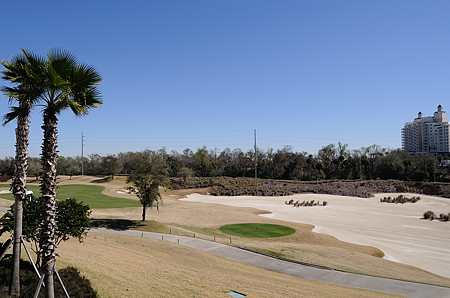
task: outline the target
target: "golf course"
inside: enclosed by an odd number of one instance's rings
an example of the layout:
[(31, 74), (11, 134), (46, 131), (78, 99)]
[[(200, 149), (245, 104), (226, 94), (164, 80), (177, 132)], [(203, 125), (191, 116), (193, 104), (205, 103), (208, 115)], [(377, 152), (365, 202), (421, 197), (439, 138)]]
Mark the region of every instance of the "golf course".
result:
[[(244, 248), (281, 258), (327, 267), (347, 272), (450, 287), (450, 279), (413, 266), (385, 259), (383, 251), (375, 247), (345, 242), (325, 233), (313, 233), (315, 226), (310, 224), (271, 218), (268, 210), (251, 207), (226, 205), (221, 203), (203, 203), (185, 199), (194, 194), (207, 195), (209, 189), (162, 190), (163, 204), (158, 208), (148, 209), (147, 222), (141, 222), (142, 206), (136, 197), (126, 192), (125, 176), (112, 179), (84, 176), (66, 177), (62, 176), (58, 178), (59, 185), (57, 199), (76, 198), (92, 208), (92, 222), (94, 226), (116, 229), (130, 229), (188, 236)], [(101, 233), (91, 231), (83, 242), (72, 240), (61, 243), (57, 250), (59, 256), (56, 263), (58, 269), (73, 265), (90, 281), (101, 297), (229, 297), (226, 293), (230, 291), (244, 293), (249, 297), (393, 297), (391, 295), (333, 285), (302, 279), (247, 265), (201, 251), (166, 241)], [(8, 207), (14, 202), (11, 194), (7, 193), (9, 183), (0, 184), (0, 207)], [(38, 181), (29, 181), (27, 187), (36, 194), (40, 193)], [(6, 241), (5, 234), (0, 241)]]

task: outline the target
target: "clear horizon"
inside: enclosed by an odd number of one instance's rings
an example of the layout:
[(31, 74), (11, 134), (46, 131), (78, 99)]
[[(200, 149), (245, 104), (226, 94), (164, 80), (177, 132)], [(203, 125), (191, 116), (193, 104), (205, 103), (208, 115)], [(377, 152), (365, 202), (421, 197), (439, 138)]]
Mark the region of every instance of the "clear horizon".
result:
[[(210, 150), (239, 149), (243, 151), (252, 150), (254, 145), (254, 129), (257, 129), (257, 146), (263, 150), (292, 146), (293, 151), (315, 154), (324, 146), (340, 142), (353, 149), (375, 145), (391, 149), (401, 148), (401, 130), (406, 122), (413, 121), (420, 110), (425, 116), (432, 115), (439, 104), (450, 111), (449, 92), (450, 70), (448, 30), (450, 26), (450, 1), (390, 1), (365, 2), (357, 1), (295, 1), (159, 2), (133, 1), (128, 3), (84, 0), (75, 3), (54, 3), (49, 1), (18, 3), (11, 0), (1, 4), (4, 11), (21, 11), (19, 23), (15, 14), (9, 13), (3, 16), (4, 24), (15, 24), (4, 31), (0, 59), (7, 60), (20, 53), (22, 47), (43, 56), (50, 47), (61, 47), (75, 54), (81, 63), (92, 65), (102, 74), (104, 80), (100, 87), (105, 105), (78, 119), (66, 110), (59, 117), (59, 155), (64, 156), (81, 156), (81, 133), (85, 136), (84, 156), (95, 153), (103, 155), (132, 151), (167, 149), (182, 152), (186, 147), (194, 151), (205, 146)], [(39, 158), (42, 135), (41, 106), (32, 111), (29, 156)], [(0, 158), (15, 156), (15, 122), (0, 127)], [(0, 100), (0, 111), (3, 116), (8, 110), (8, 98)]]

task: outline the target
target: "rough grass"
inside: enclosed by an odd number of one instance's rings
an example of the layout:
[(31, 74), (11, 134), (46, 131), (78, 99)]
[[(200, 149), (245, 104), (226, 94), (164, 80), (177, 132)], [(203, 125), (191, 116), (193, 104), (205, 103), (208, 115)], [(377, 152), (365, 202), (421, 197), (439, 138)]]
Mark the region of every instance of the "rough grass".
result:
[(277, 237), (288, 236), (295, 233), (295, 230), (289, 227), (281, 225), (268, 224), (252, 223), (248, 223), (244, 224), (239, 224), (227, 225), (220, 227), (220, 231), (227, 234), (237, 236), (243, 237), (258, 238), (268, 238)]
[(226, 297), (225, 293), (232, 290), (243, 293), (250, 297), (395, 297), (390, 295), (326, 284), (297, 278), (239, 263), (204, 252), (181, 246), (176, 244), (150, 239), (91, 233), (86, 241), (80, 244), (75, 241), (64, 242), (58, 249), (61, 257), (57, 262), (58, 266), (67, 266), (75, 263), (80, 270), (90, 281), (101, 297)]

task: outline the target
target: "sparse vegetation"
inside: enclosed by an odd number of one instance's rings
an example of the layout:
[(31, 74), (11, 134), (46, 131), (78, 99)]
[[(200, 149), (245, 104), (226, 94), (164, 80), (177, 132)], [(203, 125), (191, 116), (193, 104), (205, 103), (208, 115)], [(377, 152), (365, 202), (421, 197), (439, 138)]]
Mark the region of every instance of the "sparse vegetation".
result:
[(307, 207), (316, 206), (321, 206), (319, 205), (326, 206), (327, 204), (327, 202), (325, 201), (321, 204), (320, 205), (320, 201), (314, 201), (316, 200), (308, 201), (304, 201), (300, 203), (301, 202), (297, 200), (295, 203), (293, 199), (289, 200), (291, 201), (286, 201), (285, 204), (287, 205), (291, 205), (294, 207), (298, 207), (303, 206)]
[(401, 204), (408, 203), (415, 203), (419, 201), (420, 199), (420, 197), (416, 197), (408, 198), (403, 195), (400, 195), (394, 198), (389, 197), (385, 197), (380, 199), (380, 202), (389, 203)]
[(436, 216), (434, 212), (429, 210), (430, 211), (426, 211), (423, 215), (423, 218), (431, 221), (438, 218), (440, 221), (445, 222), (449, 221), (450, 219), (450, 213), (446, 214), (445, 213), (441, 213), (439, 216), (439, 218)]

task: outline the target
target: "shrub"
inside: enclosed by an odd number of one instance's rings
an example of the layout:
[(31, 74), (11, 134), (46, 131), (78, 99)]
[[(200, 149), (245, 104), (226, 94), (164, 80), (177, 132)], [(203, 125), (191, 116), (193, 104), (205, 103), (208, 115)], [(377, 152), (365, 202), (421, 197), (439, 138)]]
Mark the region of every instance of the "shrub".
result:
[(411, 203), (415, 203), (420, 200), (422, 199), (419, 197), (414, 197), (410, 199)]
[(440, 214), (440, 220), (443, 221), (449, 221), (450, 217), (450, 214)]
[(380, 198), (380, 202), (393, 203), (398, 204), (396, 203), (400, 203), (402, 204), (410, 202), (411, 203), (415, 203), (420, 200), (420, 197), (413, 197), (409, 199), (402, 195), (399, 195), (398, 197), (391, 199), (393, 198), (389, 197)]
[[(91, 212), (89, 206), (72, 198), (56, 201), (56, 220), (58, 223), (55, 233), (56, 246), (62, 241), (66, 241), (72, 237), (77, 239), (81, 242), (86, 236), (90, 225), (90, 221), (89, 217)], [(34, 198), (23, 205), (23, 235), (26, 240), (32, 243), (31, 248), (37, 255), (36, 265), (40, 268), (42, 258), (41, 257), (39, 243), (41, 231), (42, 213), (41, 214), (42, 197)], [(14, 229), (14, 204), (10, 208), (0, 219), (1, 223), (0, 230), (0, 236), (4, 233), (12, 233)]]
[(431, 220), (435, 219), (435, 215), (434, 212), (430, 211), (426, 211), (428, 212), (425, 212), (423, 216), (424, 216), (424, 219), (428, 219)]
[[(98, 297), (97, 293), (92, 287), (90, 281), (80, 274), (80, 273), (75, 267), (67, 267), (57, 271), (59, 274), (70, 297), (84, 297), (88, 298), (93, 297), (93, 298)], [(30, 262), (21, 260), (21, 269), (20, 273), (21, 279), (21, 293), (20, 297), (33, 297), (39, 280)], [(7, 254), (0, 262), (0, 297), (8, 297), (8, 286), (11, 269), (11, 254)], [(55, 280), (55, 297), (66, 297), (60, 284), (58, 279), (55, 274), (54, 278)], [(42, 288), (38, 297), (45, 297), (45, 289)]]
[[(58, 271), (58, 272), (65, 287), (71, 298), (72, 297), (79, 297), (94, 298), (98, 297), (97, 293), (92, 287), (90, 281), (80, 274), (80, 273), (76, 268), (72, 267), (67, 267)], [(21, 297), (33, 297), (36, 289), (37, 282), (23, 287), (21, 290)], [(55, 297), (65, 297), (63, 290), (58, 279), (55, 274)], [(42, 288), (38, 297), (45, 297), (45, 289)]]
[(429, 195), (437, 195), (442, 194), (441, 186), (440, 185), (436, 185), (430, 184), (429, 185), (425, 185), (423, 188), (423, 193)]
[(6, 182), (12, 178), (11, 176), (7, 176), (1, 175), (0, 178), (0, 182)]

